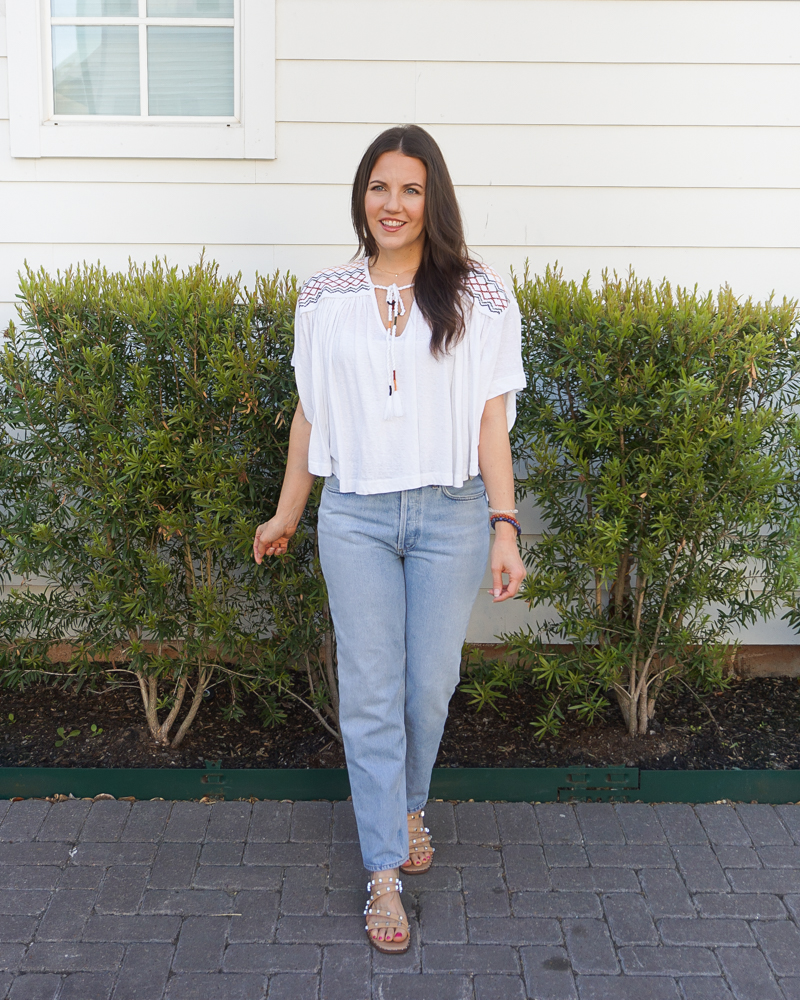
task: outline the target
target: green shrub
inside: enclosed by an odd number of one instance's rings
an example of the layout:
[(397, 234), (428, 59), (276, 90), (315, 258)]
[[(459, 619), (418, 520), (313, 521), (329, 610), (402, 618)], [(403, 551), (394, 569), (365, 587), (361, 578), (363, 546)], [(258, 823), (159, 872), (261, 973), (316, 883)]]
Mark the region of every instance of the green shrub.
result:
[(794, 411), (799, 384), (796, 304), (739, 302), (727, 287), (715, 297), (638, 279), (604, 275), (599, 290), (565, 281), (560, 271), (548, 268), (544, 277), (529, 278), (527, 271), (515, 290), (521, 308), (528, 389), (520, 396), (514, 446), (521, 469), (517, 490), (541, 508), (547, 530), (525, 552), (529, 573), (521, 596), (546, 618), (541, 632), (532, 628), (502, 637), (546, 695), (547, 709), (536, 722), (539, 736), (556, 731), (567, 710), (590, 722), (614, 692), (631, 736), (646, 732), (660, 687), (671, 678), (702, 687), (720, 683), (733, 648), (731, 629), (772, 613), (795, 584), (798, 419)]
[(69, 638), (76, 650), (66, 678), (94, 682), (100, 661), (116, 660), (106, 678), (134, 674), (151, 734), (158, 742), (180, 744), (198, 710), (205, 688), (225, 681), (259, 696), (266, 721), (280, 721), (286, 697), (298, 698), (335, 732), (335, 686), (324, 588), (316, 561), (315, 510), (313, 502), (287, 556), (258, 568), (251, 557), (254, 528), (276, 504), (285, 465), (289, 425), (296, 399), (291, 357), (295, 279), (258, 279), (254, 293), (242, 288), (240, 277), (221, 278), (215, 265), (202, 262), (184, 273), (160, 263), (118, 274), (84, 264), (54, 278), (28, 269), (21, 281), (20, 330), (11, 325), (0, 361), (3, 418), (15, 439), (6, 451), (16, 470), (3, 498), (9, 513), (2, 534), (17, 574), (44, 577), (49, 584), (43, 595), (18, 587), (0, 609), (6, 641), (4, 681), (18, 686), (50, 675), (46, 650), (56, 639)]

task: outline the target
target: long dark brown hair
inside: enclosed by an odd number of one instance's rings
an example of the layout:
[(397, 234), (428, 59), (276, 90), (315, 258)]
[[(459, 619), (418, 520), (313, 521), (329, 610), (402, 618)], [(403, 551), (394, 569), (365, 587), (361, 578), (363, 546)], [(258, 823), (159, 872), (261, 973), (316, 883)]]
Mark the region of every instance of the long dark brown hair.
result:
[(427, 171), (424, 216), (424, 242), (421, 262), (414, 280), (414, 292), (417, 304), (432, 330), (430, 349), (438, 357), (460, 341), (464, 333), (464, 316), (462, 294), (466, 278), (473, 266), (466, 247), (460, 210), (451, 178), (440, 148), (430, 134), (417, 125), (403, 125), (388, 129), (375, 138), (366, 150), (357, 169), (352, 190), (351, 217), (359, 243), (359, 250), (356, 256), (377, 257), (379, 249), (369, 229), (365, 207), (365, 199), (371, 174), (378, 158), (386, 152), (397, 152), (421, 160)]

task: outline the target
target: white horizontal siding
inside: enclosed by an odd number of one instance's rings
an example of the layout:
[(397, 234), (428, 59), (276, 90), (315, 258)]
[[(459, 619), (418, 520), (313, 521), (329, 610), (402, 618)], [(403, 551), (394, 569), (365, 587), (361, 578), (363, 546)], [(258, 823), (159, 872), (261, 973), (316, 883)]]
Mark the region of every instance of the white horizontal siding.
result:
[(284, 60), (277, 63), (277, 113), (280, 121), (382, 122), (386, 120), (480, 124), (719, 125), (800, 126), (800, 102), (786, 98), (800, 92), (800, 65), (684, 65), (672, 64), (454, 63), (299, 61)]
[(595, 62), (754, 63), (797, 63), (800, 59), (800, 10), (795, 2), (760, 0), (753, 2), (720, 2), (716, 0), (569, 0), (331, 0), (278, 0), (277, 58), (290, 59), (359, 61), (378, 48), (384, 61), (405, 59), (410, 48), (419, 61)]

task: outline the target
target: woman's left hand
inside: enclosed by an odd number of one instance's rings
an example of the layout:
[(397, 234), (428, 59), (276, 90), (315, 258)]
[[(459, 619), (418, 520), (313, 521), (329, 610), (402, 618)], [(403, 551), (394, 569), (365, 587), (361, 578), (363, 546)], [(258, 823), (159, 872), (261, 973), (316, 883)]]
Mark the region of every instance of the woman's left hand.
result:
[[(512, 524), (496, 523), (494, 541), (491, 554), (491, 567), (493, 586), (489, 593), (493, 596), (494, 604), (514, 597), (518, 592), (521, 584), (526, 575), (526, 571), (518, 549), (516, 530)], [(508, 576), (508, 583), (503, 583), (503, 574)]]

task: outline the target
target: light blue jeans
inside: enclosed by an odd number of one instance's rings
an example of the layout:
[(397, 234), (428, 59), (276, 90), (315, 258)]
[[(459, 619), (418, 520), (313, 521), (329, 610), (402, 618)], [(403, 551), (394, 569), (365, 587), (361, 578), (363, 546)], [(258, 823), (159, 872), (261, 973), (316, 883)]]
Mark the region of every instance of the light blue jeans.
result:
[(459, 680), (461, 653), (469, 618), (486, 566), (489, 543), (488, 505), (483, 480), (476, 476), (459, 488), (431, 486), (406, 491), (369, 495), (340, 492), (337, 478), (326, 479), (319, 511), (319, 549), (337, 641), (341, 728), (364, 865), (370, 872), (394, 868), (408, 859), (407, 813), (421, 808), (427, 800), (431, 775), (446, 720), (449, 702)]

